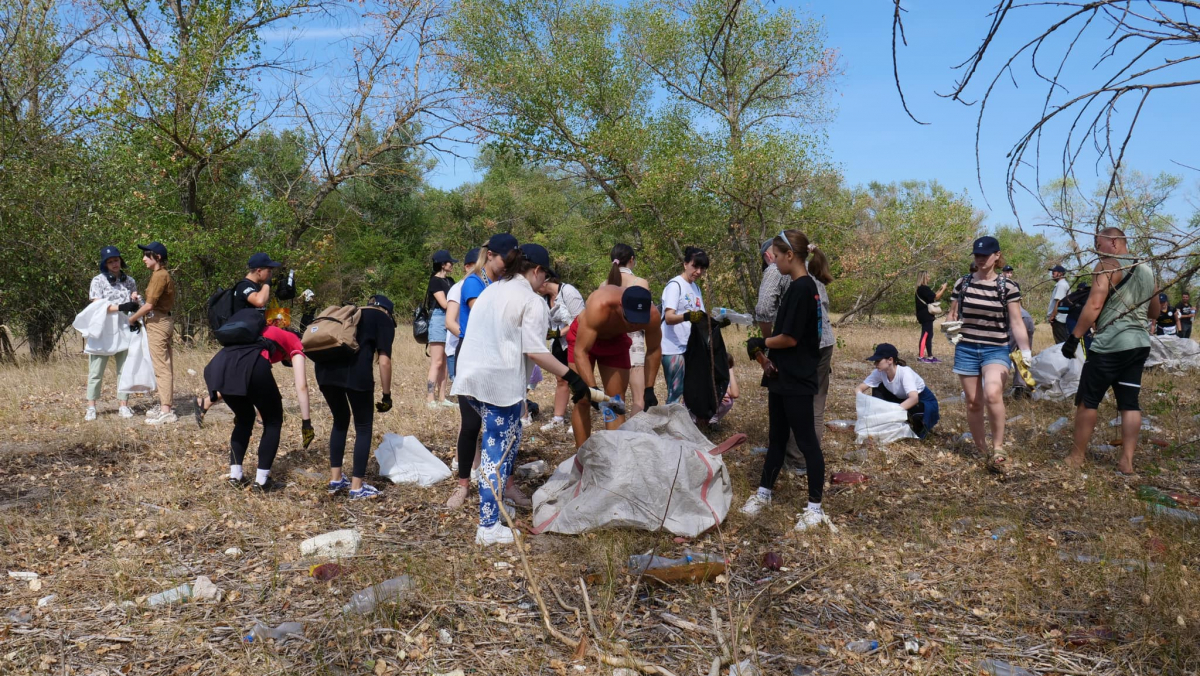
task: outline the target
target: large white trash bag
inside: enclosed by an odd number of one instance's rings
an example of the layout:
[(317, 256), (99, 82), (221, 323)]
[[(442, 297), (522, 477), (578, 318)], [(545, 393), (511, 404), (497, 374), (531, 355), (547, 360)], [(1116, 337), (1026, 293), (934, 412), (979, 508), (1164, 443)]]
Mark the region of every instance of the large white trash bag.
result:
[(908, 412), (898, 404), (882, 400), (860, 392), (856, 396), (857, 419), (854, 426), (858, 444), (863, 444), (868, 438), (884, 445), (902, 439), (918, 438), (908, 423)]
[(128, 350), (136, 334), (130, 331), (127, 322), (129, 315), (121, 312), (108, 312), (109, 302), (104, 300), (95, 300), (77, 315), (72, 325), (85, 339), (84, 353), (91, 355), (110, 356)]
[(414, 436), (402, 436), (389, 432), (384, 437), (380, 445), (374, 452), (380, 467), (380, 473), (386, 476), (396, 484), (407, 483), (416, 483), (425, 488), (446, 479), (452, 474), (450, 468), (435, 456)]
[(1194, 340), (1177, 336), (1151, 336), (1151, 350), (1144, 367), (1161, 366), (1170, 371), (1181, 371), (1200, 368), (1200, 344)]
[(563, 462), (533, 497), (533, 533), (551, 532), (574, 534), (605, 527), (632, 528), (655, 531), (661, 527), (679, 536), (694, 537), (723, 521), (732, 503), (732, 484), (721, 454), (746, 440), (744, 435), (735, 435), (717, 448), (697, 429), (682, 403), (655, 407), (628, 419), (618, 430), (595, 432), (573, 457)]
[(1077, 392), (1085, 358), (1083, 345), (1078, 349), (1074, 358), (1069, 359), (1062, 355), (1062, 342), (1040, 352), (1033, 359), (1029, 369), (1037, 384), (1037, 388), (1032, 395), (1035, 400), (1064, 401), (1074, 396)]
[(148, 393), (156, 390), (156, 381), (154, 369), (150, 354), (146, 331), (144, 327), (138, 333), (134, 334), (118, 384), (118, 393)]

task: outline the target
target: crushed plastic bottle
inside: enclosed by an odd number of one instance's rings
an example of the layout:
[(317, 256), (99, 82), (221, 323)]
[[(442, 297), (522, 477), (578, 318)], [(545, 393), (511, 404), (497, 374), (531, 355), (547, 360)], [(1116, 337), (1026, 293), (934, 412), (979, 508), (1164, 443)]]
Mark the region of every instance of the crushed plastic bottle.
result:
[(599, 404), (604, 423), (614, 422), (619, 415), (624, 415), (625, 409), (623, 400), (620, 395), (613, 395), (607, 402), (603, 402)]
[(843, 431), (853, 430), (855, 425), (855, 421), (847, 420), (830, 420), (825, 422), (826, 427), (832, 430)]
[(350, 600), (343, 608), (343, 613), (353, 613), (364, 615), (371, 613), (380, 603), (394, 602), (398, 600), (415, 586), (410, 576), (406, 574), (363, 589), (352, 596)]
[(646, 554), (629, 556), (628, 567), (632, 574), (637, 574), (649, 569), (665, 568), (686, 565), (696, 563), (718, 563), (724, 561), (719, 555), (704, 553), (694, 553), (689, 549), (685, 549), (683, 557), (676, 559), (660, 556), (653, 556)]
[(1065, 429), (1069, 422), (1068, 418), (1064, 417), (1060, 417), (1049, 425), (1046, 430), (1049, 434), (1056, 434)]
[(1150, 504), (1151, 511), (1162, 516), (1178, 521), (1190, 523), (1200, 522), (1200, 515), (1183, 509), (1174, 508), (1158, 504)]
[(155, 606), (182, 601), (186, 602), (192, 597), (192, 585), (189, 583), (184, 583), (172, 589), (150, 596), (146, 601), (149, 606)]
[(743, 326), (752, 326), (754, 321), (752, 316), (745, 314), (736, 312), (724, 307), (717, 307), (714, 312), (714, 319), (728, 319), (731, 323)]
[(514, 471), (514, 475), (518, 478), (534, 478), (542, 476), (547, 473), (548, 468), (547, 463), (540, 459), (535, 461), (518, 466)]
[(1138, 486), (1136, 493), (1136, 497), (1140, 500), (1150, 503), (1172, 508), (1179, 507), (1178, 501), (1167, 493), (1153, 486), (1147, 485)]
[(270, 639), (280, 643), (287, 639), (291, 634), (303, 635), (304, 627), (302, 623), (298, 622), (285, 622), (278, 626), (273, 628), (262, 623), (256, 623), (247, 635), (242, 639), (246, 642), (263, 641)]
[(1017, 666), (1001, 661), (988, 658), (981, 661), (978, 666), (978, 669), (989, 676), (1035, 676), (1033, 672)]
[(861, 639), (846, 643), (845, 647), (848, 651), (856, 653), (867, 653), (875, 650), (879, 648), (879, 644), (878, 641)]
[(1012, 526), (1007, 525), (994, 529), (992, 532), (991, 539), (998, 541), (1016, 529)]

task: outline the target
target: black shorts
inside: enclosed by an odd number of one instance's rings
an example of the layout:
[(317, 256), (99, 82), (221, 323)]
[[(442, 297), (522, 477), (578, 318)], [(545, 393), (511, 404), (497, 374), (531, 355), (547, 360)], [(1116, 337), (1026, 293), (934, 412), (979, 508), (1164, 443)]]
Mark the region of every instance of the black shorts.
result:
[(1118, 411), (1140, 411), (1139, 398), (1143, 368), (1151, 349), (1146, 347), (1109, 353), (1088, 352), (1086, 361), (1083, 367), (1075, 400), (1077, 406), (1081, 404), (1088, 409), (1097, 409), (1109, 389), (1113, 388)]

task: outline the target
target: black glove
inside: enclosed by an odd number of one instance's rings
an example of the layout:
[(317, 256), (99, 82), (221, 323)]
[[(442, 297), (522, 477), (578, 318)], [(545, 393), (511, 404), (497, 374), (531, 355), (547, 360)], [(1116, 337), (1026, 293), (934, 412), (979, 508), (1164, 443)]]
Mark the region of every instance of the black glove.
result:
[(713, 321), (713, 325), (717, 327), (722, 329), (727, 327), (731, 325), (731, 320), (727, 317), (723, 316)]
[(1068, 359), (1074, 359), (1080, 340), (1072, 334), (1068, 336), (1061, 349), (1062, 355)]
[(572, 401), (577, 403), (584, 399), (590, 400), (590, 388), (575, 371), (568, 370), (564, 377), (565, 380), (569, 386), (572, 393)]
[(698, 310), (692, 310), (684, 313), (686, 320), (692, 323), (697, 323), (703, 320), (706, 315), (704, 311)]
[(765, 353), (767, 349), (765, 339), (761, 337), (752, 337), (747, 340), (747, 352), (748, 356), (751, 360), (755, 360), (760, 352)]
[(552, 340), (556, 339), (560, 337), (560, 330), (552, 329), (547, 331), (546, 338), (548, 340)]
[(132, 300), (127, 302), (119, 304), (117, 307), (119, 312), (128, 313), (133, 313), (137, 311), (140, 307), (138, 302)]
[(130, 331), (134, 333), (139, 333), (142, 328), (141, 322), (134, 322), (129, 324)]
[(377, 412), (382, 413), (390, 411), (393, 407), (391, 394), (383, 394), (380, 401), (376, 405)]
[(646, 409), (659, 405), (653, 386), (644, 388), (644, 403)]
[(304, 419), (302, 422), (302, 444), (304, 449), (307, 449), (315, 438), (315, 431), (309, 419)]

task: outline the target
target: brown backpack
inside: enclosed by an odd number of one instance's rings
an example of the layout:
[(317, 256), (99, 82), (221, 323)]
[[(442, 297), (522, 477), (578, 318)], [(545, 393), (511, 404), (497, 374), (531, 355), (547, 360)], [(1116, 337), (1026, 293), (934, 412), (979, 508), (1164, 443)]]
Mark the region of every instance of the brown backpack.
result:
[(317, 316), (305, 331), (301, 341), (305, 356), (315, 363), (343, 360), (357, 353), (359, 348), (356, 336), (356, 332), (362, 309), (355, 305), (329, 306)]

